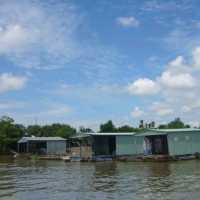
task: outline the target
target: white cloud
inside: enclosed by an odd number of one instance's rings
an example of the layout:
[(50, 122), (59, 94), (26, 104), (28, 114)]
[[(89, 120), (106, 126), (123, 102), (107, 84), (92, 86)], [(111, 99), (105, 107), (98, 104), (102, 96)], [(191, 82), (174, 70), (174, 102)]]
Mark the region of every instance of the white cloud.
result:
[[(175, 115), (180, 117), (187, 121), (192, 121), (200, 117), (199, 113), (200, 107), (199, 95), (200, 87), (200, 72), (198, 68), (200, 63), (199, 64), (200, 47), (196, 47), (192, 52), (191, 56), (187, 60), (182, 56), (177, 56), (177, 58), (167, 63), (163, 72), (158, 76), (151, 80), (145, 78), (139, 79), (128, 85), (128, 92), (135, 95), (156, 94), (159, 92), (159, 97), (155, 95), (154, 98), (160, 98), (164, 101), (161, 102), (153, 103), (152, 106), (145, 106), (145, 117), (149, 119), (155, 117), (159, 121), (161, 116), (167, 120)], [(148, 102), (149, 105), (150, 99), (145, 98), (143, 102)], [(155, 93), (149, 92), (151, 91), (155, 91)], [(156, 88), (156, 90), (153, 89)]]
[(174, 114), (174, 112), (172, 108), (168, 105), (164, 103), (158, 102), (154, 102), (151, 108), (151, 111), (153, 111), (153, 113), (158, 115), (161, 116), (165, 116)]
[(0, 27), (0, 54), (13, 53), (17, 50), (16, 49), (20, 50), (29, 40), (28, 39), (28, 33), (19, 25), (9, 25), (6, 27)]
[(144, 113), (139, 107), (135, 107), (133, 111), (131, 112), (131, 116), (134, 118), (138, 118), (144, 115)]
[(27, 78), (22, 76), (17, 76), (12, 74), (6, 73), (2, 73), (4, 74), (0, 74), (0, 93), (1, 93), (14, 90), (19, 90), (23, 88), (24, 88), (25, 85), (27, 81)]
[(118, 17), (116, 20), (118, 24), (124, 27), (138, 27), (140, 24), (139, 19), (138, 21), (135, 17), (131, 16), (129, 17)]
[(195, 67), (196, 67), (200, 68), (200, 47), (198, 47), (194, 49), (193, 54), (193, 58)]
[(183, 57), (184, 56), (178, 56), (177, 58), (171, 61), (168, 65), (169, 66), (175, 68), (179, 67), (183, 67), (185, 65), (185, 61)]
[(76, 13), (74, 8), (68, 3), (59, 3), (52, 5), (37, 0), (34, 2), (30, 0), (21, 0), (20, 2), (12, 1), (5, 1), (1, 2), (0, 11), (0, 54), (2, 54), (17, 65), (28, 68), (38, 68), (47, 69), (61, 68), (67, 63), (80, 56), (79, 49), (75, 38), (75, 34), (80, 22), (80, 17)]
[(200, 102), (198, 98), (197, 100), (192, 102), (188, 102), (188, 104), (182, 106), (182, 111), (185, 112), (185, 113), (195, 111), (193, 110), (199, 111), (200, 107)]
[(122, 64), (126, 64), (126, 59), (113, 47), (99, 43), (98, 36), (94, 35), (87, 25), (87, 17), (78, 6), (77, 8), (72, 1), (59, 1), (55, 3), (37, 0), (28, 0), (12, 1), (1, 1), (0, 12), (0, 28), (1, 32), (0, 47), (0, 56), (17, 66), (32, 69), (53, 70), (61, 68), (67, 68), (73, 76), (80, 76), (84, 77), (84, 80), (88, 79), (93, 81), (110, 79), (111, 75), (116, 72), (117, 73)]
[(168, 71), (164, 71), (160, 78), (161, 83), (166, 87), (172, 89), (188, 89), (195, 87), (196, 83), (196, 82), (192, 75), (188, 73), (172, 74), (172, 72)]
[(159, 91), (159, 87), (156, 82), (153, 81), (149, 79), (145, 78), (143, 78), (138, 79), (132, 83), (128, 85), (128, 91), (130, 94), (142, 96), (147, 95), (151, 95), (155, 94)]

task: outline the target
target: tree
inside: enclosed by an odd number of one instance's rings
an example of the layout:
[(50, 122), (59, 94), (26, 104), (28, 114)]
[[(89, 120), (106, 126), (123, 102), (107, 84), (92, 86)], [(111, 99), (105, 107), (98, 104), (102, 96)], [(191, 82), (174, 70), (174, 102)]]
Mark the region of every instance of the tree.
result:
[(116, 129), (112, 121), (110, 120), (105, 123), (100, 125), (100, 132), (104, 133), (107, 132), (116, 132)]
[(41, 128), (42, 130), (41, 126), (37, 125), (29, 125), (26, 129), (26, 131), (28, 135), (29, 136), (33, 136), (31, 135), (36, 136), (41, 136), (42, 135), (42, 131)]
[(185, 122), (182, 122), (180, 118), (175, 118), (175, 119), (167, 124), (163, 124), (158, 127), (161, 129), (175, 129), (186, 128), (190, 128), (190, 125), (186, 124), (183, 123)]
[(14, 120), (11, 118), (6, 116), (2, 116), (4, 117), (0, 118), (0, 152), (6, 153), (12, 149), (16, 150), (17, 145), (17, 141), (24, 135), (25, 131), (25, 127), (22, 125), (18, 124), (14, 124)]
[(136, 129), (132, 127), (127, 125), (125, 125), (117, 128), (117, 132), (123, 132), (121, 133), (126, 132), (134, 132), (135, 130)]
[(28, 126), (27, 128), (27, 132), (30, 137), (32, 135), (42, 137), (40, 136), (47, 137), (51, 137), (58, 136), (62, 137), (67, 138), (71, 136), (76, 133), (76, 129), (74, 128), (69, 125), (64, 124), (54, 123), (55, 124), (41, 126), (37, 125)]
[(68, 138), (74, 135), (75, 133), (76, 135), (76, 129), (73, 128), (69, 125), (65, 125), (64, 124), (60, 125), (60, 126), (56, 131), (55, 136), (63, 137), (64, 138)]
[(168, 127), (168, 125), (164, 124), (162, 124), (157, 127), (160, 129), (167, 129)]
[(175, 120), (174, 120), (169, 123), (168, 124), (168, 128), (170, 129), (177, 128), (175, 129), (180, 128), (185, 128), (185, 124), (182, 122), (180, 118), (175, 118)]

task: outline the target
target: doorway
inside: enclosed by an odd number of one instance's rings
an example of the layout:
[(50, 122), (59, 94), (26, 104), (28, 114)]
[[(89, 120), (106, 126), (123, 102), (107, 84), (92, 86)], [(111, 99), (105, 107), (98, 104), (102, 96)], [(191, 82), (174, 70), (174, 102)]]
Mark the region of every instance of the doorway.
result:
[(169, 153), (168, 148), (168, 144), (167, 135), (157, 135), (155, 136), (148, 136), (144, 137), (149, 141), (149, 152), (152, 152), (150, 153), (148, 154), (157, 155), (168, 155)]

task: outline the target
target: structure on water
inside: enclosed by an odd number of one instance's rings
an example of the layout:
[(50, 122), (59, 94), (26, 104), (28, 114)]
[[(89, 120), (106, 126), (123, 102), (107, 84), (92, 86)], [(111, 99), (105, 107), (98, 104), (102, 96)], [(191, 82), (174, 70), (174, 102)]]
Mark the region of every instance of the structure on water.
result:
[(185, 129), (148, 129), (142, 132), (138, 133), (128, 132), (130, 133), (90, 133), (79, 135), (72, 137), (67, 140), (59, 137), (23, 137), (18, 143), (18, 153), (31, 153), (35, 154), (56, 155), (68, 155), (73, 161), (73, 159), (77, 161), (82, 160), (107, 160), (127, 158), (131, 158), (135, 159), (140, 158), (152, 157), (153, 159), (158, 157), (167, 158), (173, 158), (197, 155), (200, 156), (200, 129), (194, 129), (189, 128)]
[(70, 138), (67, 142), (69, 146), (72, 156), (79, 156), (84, 159), (88, 159), (99, 158), (104, 157), (104, 159), (114, 158), (119, 155), (132, 155), (132, 151), (133, 145), (131, 141), (132, 140), (135, 133), (87, 133), (89, 134), (85, 134), (78, 136), (77, 136)]
[[(139, 137), (142, 138), (146, 145), (147, 149), (148, 149), (149, 146), (149, 152), (147, 151), (147, 154), (151, 154), (155, 155), (156, 154), (160, 154), (172, 156), (176, 156), (191, 155), (196, 153), (200, 153), (200, 129), (196, 129), (186, 128), (184, 129), (151, 129), (140, 134), (136, 134), (135, 137)], [(142, 144), (140, 144), (140, 148), (142, 148)]]
[(200, 153), (200, 129), (192, 129), (189, 128), (185, 129), (150, 129), (140, 133), (90, 133), (86, 135), (82, 135), (74, 137), (67, 141), (70, 150), (73, 156), (81, 157), (83, 159), (91, 159), (112, 158), (116, 158), (132, 156), (132, 157), (151, 156), (160, 156), (171, 157), (188, 156)]
[(53, 155), (62, 155), (66, 154), (66, 141), (64, 138), (58, 137), (22, 137), (18, 142), (18, 152), (21, 153), (29, 153), (36, 154)]

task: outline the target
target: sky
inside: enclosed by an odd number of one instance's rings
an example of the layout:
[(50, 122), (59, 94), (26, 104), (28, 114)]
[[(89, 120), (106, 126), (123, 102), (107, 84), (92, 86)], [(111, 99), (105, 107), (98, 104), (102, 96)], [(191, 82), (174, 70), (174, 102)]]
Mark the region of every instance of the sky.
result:
[(137, 126), (139, 120), (143, 119), (148, 122), (165, 123), (177, 117), (194, 126), (200, 126), (200, 14), (199, 10), (200, 4), (199, 0), (109, 0), (4, 0), (0, 0), (0, 116), (7, 115), (14, 118), (18, 122), (26, 125), (33, 124), (67, 123), (76, 127), (85, 126), (95, 129), (102, 123), (110, 119), (118, 126), (125, 124)]

